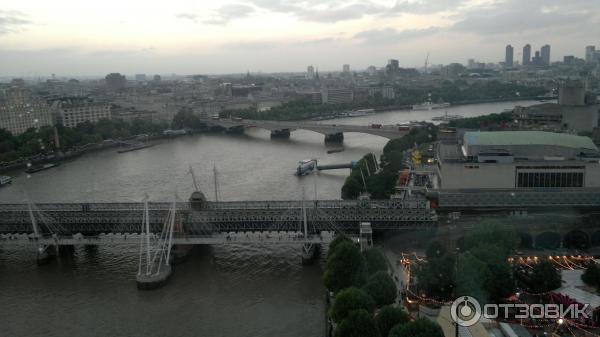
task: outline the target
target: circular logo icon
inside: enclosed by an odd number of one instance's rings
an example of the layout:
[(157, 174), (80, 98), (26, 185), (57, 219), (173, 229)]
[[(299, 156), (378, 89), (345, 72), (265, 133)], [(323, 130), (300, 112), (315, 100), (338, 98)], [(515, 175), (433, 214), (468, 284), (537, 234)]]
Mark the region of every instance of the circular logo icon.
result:
[(481, 307), (478, 301), (474, 298), (470, 296), (464, 296), (456, 299), (452, 304), (450, 309), (452, 320), (461, 326), (468, 327), (474, 325), (481, 317)]

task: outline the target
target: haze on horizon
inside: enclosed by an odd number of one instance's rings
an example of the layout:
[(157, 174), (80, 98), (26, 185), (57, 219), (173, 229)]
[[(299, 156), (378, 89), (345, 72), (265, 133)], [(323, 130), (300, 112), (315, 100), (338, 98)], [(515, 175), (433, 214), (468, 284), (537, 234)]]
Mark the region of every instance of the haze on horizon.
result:
[(506, 43), (515, 46), (515, 60), (519, 60), (522, 46), (529, 42), (536, 51), (544, 44), (552, 45), (552, 60), (559, 60), (565, 55), (583, 56), (585, 45), (600, 44), (600, 0), (379, 0), (353, 1), (281, 0), (196, 1), (188, 0), (156, 1), (129, 0), (125, 1), (35, 0), (4, 0), (0, 12), (0, 76), (46, 76), (52, 73), (68, 76), (101, 75), (111, 72), (142, 73), (214, 74), (218, 73), (303, 71), (311, 64), (322, 70), (339, 70), (345, 62), (355, 69), (363, 69), (371, 65), (383, 66), (389, 58), (397, 58), (403, 67), (421, 67), (428, 51), (431, 64), (464, 63), (470, 58), (485, 62), (497, 62), (503, 59)]

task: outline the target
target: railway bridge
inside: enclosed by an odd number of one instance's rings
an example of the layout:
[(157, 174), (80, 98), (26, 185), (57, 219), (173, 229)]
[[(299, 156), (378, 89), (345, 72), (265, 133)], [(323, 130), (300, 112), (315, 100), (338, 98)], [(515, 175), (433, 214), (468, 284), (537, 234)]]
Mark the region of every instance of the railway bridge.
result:
[(155, 288), (165, 284), (172, 272), (171, 263), (178, 255), (184, 256), (194, 244), (301, 244), (303, 261), (311, 261), (321, 245), (330, 243), (336, 233), (349, 233), (359, 240), (370, 241), (372, 232), (423, 228), (436, 226), (437, 216), (425, 200), (370, 200), (254, 201), (214, 202), (206, 201), (201, 192), (194, 192), (189, 201), (113, 203), (92, 203), (0, 204), (0, 245), (29, 245), (37, 248), (38, 262), (43, 263), (61, 251), (72, 252), (74, 245), (99, 245), (140, 244), (139, 270), (136, 278), (139, 289)]

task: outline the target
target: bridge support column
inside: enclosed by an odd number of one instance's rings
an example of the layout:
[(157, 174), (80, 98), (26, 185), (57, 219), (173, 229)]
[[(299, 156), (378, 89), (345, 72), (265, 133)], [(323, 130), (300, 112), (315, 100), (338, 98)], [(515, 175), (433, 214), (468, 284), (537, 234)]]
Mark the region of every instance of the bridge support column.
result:
[(338, 133), (330, 134), (325, 135), (325, 143), (343, 143), (344, 137), (343, 133), (341, 132)]
[(58, 255), (62, 258), (72, 258), (74, 255), (75, 251), (75, 247), (72, 245), (59, 245), (61, 246), (57, 246)]
[(37, 250), (36, 261), (38, 265), (43, 265), (48, 263), (54, 258), (57, 256), (57, 247), (52, 245), (39, 245)]
[(371, 223), (369, 222), (364, 222), (360, 224), (360, 236), (359, 240), (361, 251), (365, 251), (373, 246), (372, 234), (372, 230)]
[(302, 245), (302, 264), (305, 265), (309, 265), (313, 263), (319, 256), (320, 251), (320, 247), (318, 244), (306, 243)]
[(190, 255), (194, 247), (193, 245), (173, 245), (171, 256), (172, 256), (172, 263), (173, 265), (180, 264), (186, 261), (187, 259)]
[(272, 130), (271, 133), (270, 137), (273, 139), (289, 139), (291, 133), (289, 129), (284, 129), (280, 130)]

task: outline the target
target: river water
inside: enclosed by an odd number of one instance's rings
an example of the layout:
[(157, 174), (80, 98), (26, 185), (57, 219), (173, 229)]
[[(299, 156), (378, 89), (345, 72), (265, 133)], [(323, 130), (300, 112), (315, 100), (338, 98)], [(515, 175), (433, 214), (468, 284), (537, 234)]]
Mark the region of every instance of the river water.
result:
[[(324, 336), (324, 289), (319, 265), (306, 267), (300, 264), (300, 246), (283, 247), (227, 245), (200, 248), (184, 265), (178, 265), (170, 284), (156, 291), (142, 292), (135, 290), (135, 274), (137, 270), (138, 247), (98, 247), (96, 251), (78, 247), (72, 259), (61, 259), (44, 266), (36, 266), (34, 248), (0, 248), (0, 336), (149, 336), (236, 336), (289, 337)], [(154, 201), (170, 201), (176, 195), (185, 200), (194, 189), (189, 167), (193, 167), (199, 186), (212, 201), (215, 197), (213, 166), (217, 169), (217, 188), (220, 200), (257, 200), (314, 198), (337, 199), (348, 170), (329, 171), (301, 178), (292, 175), (300, 159), (313, 158), (324, 164), (345, 163), (359, 159), (367, 152), (379, 154), (388, 140), (365, 134), (345, 134), (344, 152), (327, 154), (322, 135), (302, 130), (295, 131), (289, 140), (271, 140), (269, 131), (248, 129), (244, 135), (206, 134), (180, 137), (142, 150), (119, 154), (113, 149), (84, 155), (59, 167), (31, 175), (15, 172), (12, 186), (0, 188), (0, 202), (46, 202), (141, 201), (146, 194)], [(426, 119), (444, 114), (443, 110), (428, 111), (395, 111), (360, 117), (326, 121), (322, 123), (365, 125), (371, 123), (391, 124)], [(534, 101), (521, 101), (449, 107), (448, 113), (469, 117), (499, 112), (517, 105), (532, 105)]]

